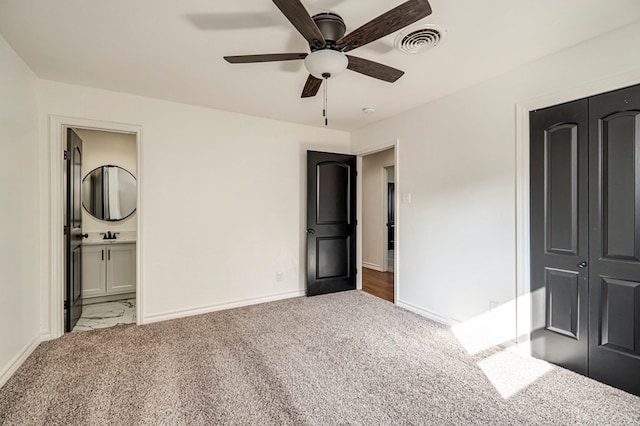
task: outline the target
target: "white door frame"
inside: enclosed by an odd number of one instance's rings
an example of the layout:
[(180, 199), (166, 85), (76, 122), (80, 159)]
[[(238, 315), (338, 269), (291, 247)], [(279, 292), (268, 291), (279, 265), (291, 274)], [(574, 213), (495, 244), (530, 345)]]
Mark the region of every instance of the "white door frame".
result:
[(67, 128), (75, 128), (133, 134), (136, 136), (137, 159), (137, 195), (136, 218), (137, 224), (136, 247), (136, 313), (137, 323), (140, 324), (143, 317), (143, 293), (141, 259), (143, 245), (142, 236), (142, 217), (140, 209), (141, 201), (141, 183), (143, 174), (141, 168), (142, 138), (142, 127), (137, 125), (101, 121), (63, 116), (51, 115), (49, 128), (50, 150), (50, 220), (49, 224), (50, 242), (50, 283), (49, 310), (50, 338), (60, 338), (64, 333), (64, 287), (65, 283), (64, 270), (64, 237), (63, 233), (64, 219), (64, 199), (65, 189), (63, 159), (65, 137)]
[[(387, 169), (388, 167), (395, 166), (395, 163), (386, 163), (381, 166), (382, 180), (382, 201), (381, 199), (382, 208), (381, 225), (383, 238), (382, 243), (382, 263), (381, 268), (383, 272), (388, 272), (388, 196), (388, 182), (389, 184)], [(395, 176), (395, 169), (394, 174)]]
[[(394, 147), (394, 157), (396, 194), (398, 194), (398, 189), (400, 186), (400, 165), (399, 161), (400, 139), (393, 140), (379, 145), (352, 152), (357, 156), (357, 169), (359, 172), (357, 178), (357, 223), (356, 234), (357, 254), (356, 259), (358, 272), (357, 281), (357, 289), (362, 289), (362, 250), (363, 246), (362, 241), (362, 183), (363, 157), (369, 155), (389, 149)], [(398, 298), (400, 283), (400, 269), (399, 265), (400, 251), (399, 242), (400, 218), (400, 205), (399, 201), (400, 197), (396, 196), (394, 201), (396, 217), (395, 230), (394, 265), (394, 304), (398, 304)]]
[(530, 207), (529, 198), (530, 173), (529, 160), (529, 112), (535, 110), (611, 91), (640, 83), (640, 68), (629, 72), (612, 76), (599, 80), (521, 102), (516, 104), (516, 302), (516, 318), (517, 342), (522, 345), (525, 352), (529, 352), (531, 324), (530, 265), (530, 220), (529, 211)]

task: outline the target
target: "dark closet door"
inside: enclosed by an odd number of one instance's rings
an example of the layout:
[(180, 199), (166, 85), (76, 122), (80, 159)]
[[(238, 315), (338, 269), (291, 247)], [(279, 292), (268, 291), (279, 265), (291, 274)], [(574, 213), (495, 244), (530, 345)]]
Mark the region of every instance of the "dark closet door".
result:
[(66, 172), (66, 194), (65, 255), (66, 294), (65, 301), (66, 316), (65, 321), (65, 331), (70, 332), (76, 324), (82, 313), (82, 285), (81, 281), (82, 271), (82, 223), (81, 190), (82, 178), (81, 174), (82, 158), (82, 140), (71, 128), (67, 130)]
[(640, 85), (593, 97), (589, 102), (590, 146), (590, 320), (589, 376), (640, 396)]
[(312, 151), (307, 151), (308, 190), (307, 195), (307, 286), (306, 291), (309, 296), (356, 289), (356, 267), (355, 263), (356, 243), (355, 239), (356, 221), (356, 156)]
[(588, 304), (588, 269), (585, 264), (588, 257), (588, 190), (587, 186), (588, 152), (587, 99), (532, 112), (530, 116), (530, 183), (531, 285), (533, 330), (531, 334), (532, 355), (546, 360), (583, 374), (587, 374), (588, 324), (587, 310)]

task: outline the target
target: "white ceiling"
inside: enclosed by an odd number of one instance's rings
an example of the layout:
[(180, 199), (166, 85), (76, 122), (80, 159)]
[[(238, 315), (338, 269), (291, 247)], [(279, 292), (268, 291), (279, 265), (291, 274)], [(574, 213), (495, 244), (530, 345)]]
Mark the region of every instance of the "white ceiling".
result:
[[(306, 124), (322, 126), (322, 96), (306, 99), (299, 98), (307, 76), (302, 61), (275, 63), (230, 65), (221, 58), (226, 55), (309, 51), (306, 43), (270, 0), (54, 0), (0, 0), (0, 33), (40, 78), (100, 88)], [(403, 111), (505, 72), (522, 64), (640, 20), (640, 0), (429, 0), (434, 13), (420, 22), (439, 24), (448, 29), (446, 40), (434, 49), (417, 55), (408, 55), (391, 49), (395, 34), (350, 53), (390, 65), (407, 72), (398, 82), (391, 84), (348, 71), (329, 82), (329, 128), (352, 130)], [(302, 0), (311, 14), (330, 9), (343, 16), (348, 32), (399, 4), (403, 0)], [(376, 107), (376, 114), (364, 115), (362, 107)]]

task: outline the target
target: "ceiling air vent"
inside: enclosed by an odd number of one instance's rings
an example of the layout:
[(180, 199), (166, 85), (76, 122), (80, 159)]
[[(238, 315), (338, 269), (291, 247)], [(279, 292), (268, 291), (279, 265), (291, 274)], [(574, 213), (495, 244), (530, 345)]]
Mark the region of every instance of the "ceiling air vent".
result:
[(428, 24), (420, 24), (406, 28), (398, 34), (395, 40), (395, 47), (403, 53), (412, 54), (422, 53), (438, 45), (445, 37), (446, 33), (446, 29), (440, 26)]

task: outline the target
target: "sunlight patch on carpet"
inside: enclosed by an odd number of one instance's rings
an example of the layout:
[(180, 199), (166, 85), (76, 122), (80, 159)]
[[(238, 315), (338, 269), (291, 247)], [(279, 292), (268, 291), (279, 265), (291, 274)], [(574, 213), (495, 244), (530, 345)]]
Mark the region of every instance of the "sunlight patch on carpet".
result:
[(552, 365), (546, 362), (539, 360), (522, 356), (511, 351), (502, 351), (478, 362), (478, 365), (494, 387), (504, 399), (508, 399), (540, 378), (553, 369)]

